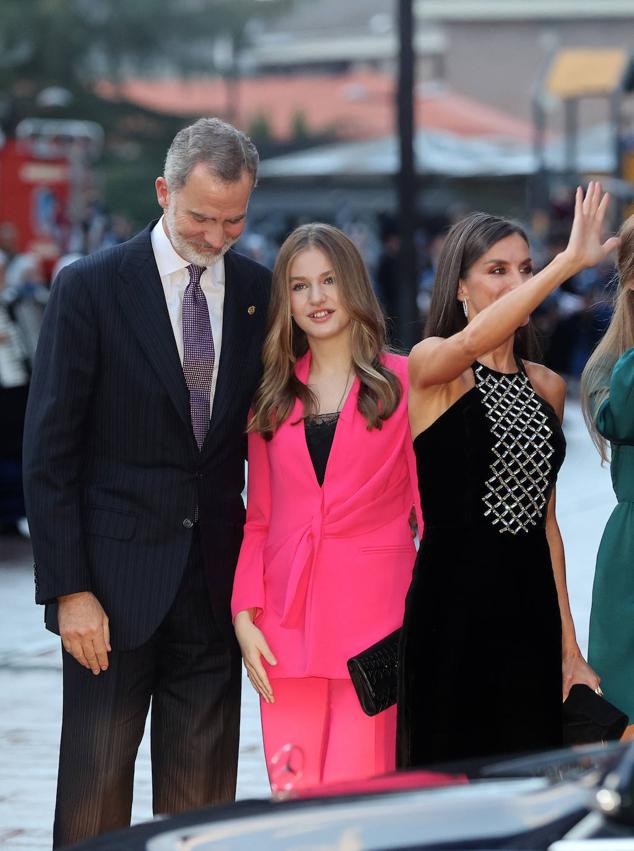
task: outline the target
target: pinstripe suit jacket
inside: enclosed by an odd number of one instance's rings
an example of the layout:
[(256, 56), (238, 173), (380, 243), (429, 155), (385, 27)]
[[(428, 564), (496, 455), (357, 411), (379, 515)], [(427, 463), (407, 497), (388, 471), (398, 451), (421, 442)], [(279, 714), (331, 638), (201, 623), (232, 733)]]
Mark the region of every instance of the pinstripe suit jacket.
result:
[(25, 423), (24, 458), (25, 492), (35, 560), (36, 602), (47, 604), (46, 625), (57, 632), (56, 597), (90, 589), (109, 615), (112, 646), (120, 650), (139, 646), (156, 630), (175, 597), (189, 553), (193, 520), (198, 512), (203, 554), (217, 622), (230, 629), (230, 587), (242, 537), (245, 440), (244, 431), (249, 405), (261, 373), (261, 352), (271, 272), (232, 250), (225, 255), (225, 292), (222, 347), (210, 429), (201, 451), (197, 448), (191, 424), (188, 393), (150, 240), (151, 225), (128, 242), (79, 260), (61, 271), (53, 287), (38, 346)]

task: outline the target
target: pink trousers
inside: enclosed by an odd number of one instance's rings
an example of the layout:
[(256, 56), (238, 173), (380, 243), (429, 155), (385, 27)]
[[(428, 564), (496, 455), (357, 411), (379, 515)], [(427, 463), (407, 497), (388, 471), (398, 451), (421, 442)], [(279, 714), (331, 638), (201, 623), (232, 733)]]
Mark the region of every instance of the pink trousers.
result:
[(275, 700), (272, 705), (261, 700), (261, 712), (265, 757), (271, 787), (274, 792), (354, 779), (362, 779), (395, 770), (396, 706), (372, 718), (364, 714), (350, 679), (300, 678), (276, 678), (271, 681)]

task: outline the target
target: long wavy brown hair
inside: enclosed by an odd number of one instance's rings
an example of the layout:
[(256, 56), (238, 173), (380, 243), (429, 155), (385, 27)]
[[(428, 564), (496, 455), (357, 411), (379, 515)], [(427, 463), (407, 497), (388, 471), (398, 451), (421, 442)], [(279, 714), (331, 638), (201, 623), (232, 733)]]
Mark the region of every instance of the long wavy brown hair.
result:
[[(467, 323), (462, 304), (458, 299), (459, 283), (476, 261), (497, 242), (512, 235), (518, 235), (528, 244), (526, 232), (519, 224), (506, 219), (480, 212), (474, 212), (451, 227), (441, 251), (425, 329), (425, 337), (436, 336), (447, 338), (463, 329)], [(516, 356), (532, 360), (539, 359), (540, 348), (533, 325), (530, 321), (527, 326), (518, 329), (515, 334), (514, 349)]]
[(266, 337), (263, 348), (263, 376), (253, 402), (253, 414), (247, 430), (260, 432), (266, 439), (271, 439), (275, 431), (290, 416), (297, 398), (303, 403), (304, 417), (318, 412), (318, 400), (309, 387), (296, 378), (294, 365), (309, 349), (307, 336), (291, 318), (289, 272), (294, 260), (303, 251), (314, 248), (322, 252), (331, 263), (340, 299), (350, 316), (350, 340), (352, 367), (361, 384), (357, 403), (358, 409), (366, 420), (368, 429), (381, 428), (383, 422), (393, 414), (401, 399), (402, 389), (400, 381), (393, 371), (381, 363), (380, 356), (386, 349), (386, 330), (384, 316), (373, 290), (363, 259), (353, 242), (339, 229), (323, 223), (313, 223), (300, 226), (291, 233), (280, 248), (274, 267)]
[(614, 300), (614, 309), (610, 323), (604, 335), (587, 362), (581, 377), (581, 401), (584, 417), (592, 439), (600, 454), (602, 461), (608, 460), (608, 442), (597, 430), (595, 420), (597, 412), (601, 404), (609, 395), (609, 387), (610, 375), (617, 360), (630, 348), (634, 346), (634, 292), (630, 288), (634, 283), (634, 214), (624, 222), (619, 232), (620, 242), (617, 259), (617, 277), (618, 283)]

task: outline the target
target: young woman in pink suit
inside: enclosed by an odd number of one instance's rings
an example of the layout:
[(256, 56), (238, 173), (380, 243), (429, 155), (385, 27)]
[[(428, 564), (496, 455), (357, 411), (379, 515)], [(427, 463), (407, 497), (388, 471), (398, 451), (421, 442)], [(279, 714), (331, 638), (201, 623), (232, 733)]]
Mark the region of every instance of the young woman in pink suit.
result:
[(249, 426), (249, 484), (245, 534), (235, 577), (232, 605), (235, 628), (251, 683), (260, 694), (265, 756), (272, 783), (279, 754), (291, 745), (299, 756), (294, 785), (306, 786), (379, 774), (395, 767), (396, 707), (370, 718), (363, 713), (347, 671), (347, 660), (400, 626), (415, 555), (409, 519), (414, 507), (420, 522), (415, 466), (407, 415), (407, 359), (385, 351), (385, 323), (358, 249), (340, 230), (324, 224), (309, 224), (296, 229), (284, 243), (276, 261), (268, 330), (263, 352), (264, 370)]

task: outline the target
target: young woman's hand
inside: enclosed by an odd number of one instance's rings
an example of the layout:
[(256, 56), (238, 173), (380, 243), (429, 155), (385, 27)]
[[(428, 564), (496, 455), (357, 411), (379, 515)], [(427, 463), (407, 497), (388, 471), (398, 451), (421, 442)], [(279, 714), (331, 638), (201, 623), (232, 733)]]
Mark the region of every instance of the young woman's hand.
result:
[(261, 658), (262, 656), (271, 665), (276, 665), (277, 661), (272, 653), (262, 632), (253, 622), (252, 615), (248, 609), (238, 613), (234, 619), (234, 628), (247, 672), (248, 677), (252, 685), (267, 703), (274, 703), (274, 697), (272, 688)]
[(585, 684), (595, 691), (601, 694), (600, 687), (600, 678), (593, 670), (585, 660), (578, 650), (575, 652), (567, 655), (565, 654), (563, 658), (563, 701), (567, 698), (570, 688), (575, 684)]
[(578, 270), (595, 266), (603, 260), (610, 252), (618, 247), (619, 241), (618, 237), (612, 237), (602, 242), (602, 235), (604, 220), (609, 201), (609, 193), (604, 193), (600, 183), (596, 181), (590, 181), (584, 198), (583, 188), (578, 187), (575, 198), (575, 213), (568, 244), (563, 253), (566, 258), (571, 261)]

